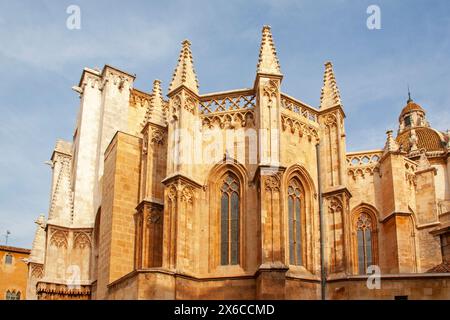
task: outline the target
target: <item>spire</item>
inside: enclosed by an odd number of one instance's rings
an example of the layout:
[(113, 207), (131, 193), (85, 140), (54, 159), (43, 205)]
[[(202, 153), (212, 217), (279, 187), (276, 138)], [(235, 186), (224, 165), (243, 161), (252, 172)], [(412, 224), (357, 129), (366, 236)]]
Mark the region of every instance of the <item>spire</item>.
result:
[(178, 63), (173, 75), (172, 80), (169, 87), (169, 93), (176, 89), (180, 86), (183, 85), (198, 95), (198, 82), (196, 74), (194, 68), (192, 53), (190, 47), (191, 43), (187, 40), (182, 41), (182, 47), (178, 61)]
[[(74, 209), (73, 204), (73, 193), (71, 187), (71, 157), (55, 152), (54, 158), (52, 158), (53, 166), (53, 174), (56, 178), (51, 199), (48, 221), (56, 220), (63, 223), (68, 224), (72, 222)], [(58, 145), (62, 143), (59, 140), (55, 149), (56, 152), (58, 149)]]
[(280, 66), (272, 36), (270, 26), (265, 25), (262, 30), (262, 37), (259, 55), (259, 58), (257, 66), (257, 73), (281, 75), (281, 71)]
[(399, 146), (394, 138), (392, 134), (394, 132), (391, 130), (389, 130), (386, 132), (387, 136), (386, 143), (384, 149), (384, 153), (393, 152), (395, 152), (399, 150)]
[(325, 64), (324, 83), (321, 91), (320, 106), (321, 109), (324, 109), (336, 106), (341, 104), (340, 92), (337, 86), (335, 77), (333, 69), (332, 63), (328, 61)]
[(33, 262), (42, 263), (44, 262), (45, 240), (45, 216), (41, 214), (35, 222), (37, 226), (35, 233), (35, 236), (32, 244), (32, 248), (30, 256), (30, 260)]
[(163, 106), (164, 101), (162, 96), (161, 83), (159, 79), (154, 80), (152, 94), (144, 119), (143, 126), (145, 126), (148, 122), (152, 122), (160, 125), (165, 127), (166, 121), (165, 117), (164, 104)]

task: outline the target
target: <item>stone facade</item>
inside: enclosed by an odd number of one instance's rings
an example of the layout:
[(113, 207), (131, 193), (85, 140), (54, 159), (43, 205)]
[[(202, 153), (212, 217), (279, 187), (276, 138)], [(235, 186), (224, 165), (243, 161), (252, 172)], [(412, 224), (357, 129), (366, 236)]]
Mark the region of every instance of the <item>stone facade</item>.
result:
[[(450, 274), (445, 271), (449, 257), (450, 211), (450, 135), (431, 128), (423, 108), (409, 98), (400, 115), (397, 136), (388, 130), (385, 146), (378, 150), (346, 152), (345, 113), (331, 62), (326, 63), (319, 107), (315, 108), (281, 91), (283, 77), (270, 28), (264, 26), (258, 64), (253, 87), (223, 92), (200, 94), (189, 40), (184, 41), (167, 96), (163, 97), (159, 80), (155, 80), (152, 92), (148, 93), (133, 88), (134, 76), (110, 66), (102, 70), (84, 69), (79, 85), (73, 88), (80, 96), (80, 110), (72, 142), (58, 141), (51, 160), (53, 179), (48, 220), (40, 216), (30, 262), (28, 297), (42, 299), (319, 299), (323, 296), (328, 299), (392, 299), (399, 295), (416, 299), (450, 299)], [(372, 270), (381, 270), (381, 289), (370, 289)]]

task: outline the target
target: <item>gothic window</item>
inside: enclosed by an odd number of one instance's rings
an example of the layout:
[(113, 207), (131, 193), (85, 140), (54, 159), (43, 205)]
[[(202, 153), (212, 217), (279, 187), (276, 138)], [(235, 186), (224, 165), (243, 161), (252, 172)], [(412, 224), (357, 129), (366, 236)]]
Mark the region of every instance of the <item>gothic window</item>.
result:
[(292, 180), (288, 188), (288, 204), (289, 246), (289, 250), (290, 264), (295, 265), (302, 265), (302, 225), (301, 221), (302, 209), (302, 194), (299, 183), (295, 180)]
[(6, 300), (20, 300), (20, 295), (21, 295), (20, 291), (16, 292), (14, 291), (16, 290), (11, 291), (9, 289), (6, 293)]
[(221, 187), (221, 212), (220, 222), (221, 228), (221, 265), (236, 265), (240, 263), (240, 249), (239, 251), (240, 239), (239, 225), (240, 221), (240, 190), (239, 181), (233, 174), (227, 174)]
[(358, 263), (358, 270), (359, 274), (366, 274), (368, 266), (373, 265), (373, 252), (372, 225), (372, 221), (369, 215), (365, 213), (361, 213), (358, 218), (356, 222), (357, 251)]
[(12, 260), (13, 258), (11, 254), (7, 254), (5, 257), (5, 264), (12, 264)]

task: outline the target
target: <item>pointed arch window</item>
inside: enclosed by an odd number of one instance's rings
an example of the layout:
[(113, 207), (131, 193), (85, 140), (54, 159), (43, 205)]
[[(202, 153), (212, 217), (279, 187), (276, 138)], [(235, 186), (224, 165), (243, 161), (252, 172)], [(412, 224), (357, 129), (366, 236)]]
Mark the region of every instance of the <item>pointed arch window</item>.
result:
[(230, 173), (225, 176), (220, 191), (221, 189), (221, 224), (221, 265), (236, 265), (240, 263), (240, 230), (239, 232), (240, 224), (240, 186), (238, 178)]
[(359, 274), (366, 274), (368, 267), (373, 264), (373, 225), (371, 217), (366, 213), (361, 213), (357, 219), (356, 224), (357, 249), (358, 263), (358, 270)]
[(21, 293), (19, 292), (21, 291), (16, 292), (15, 290), (11, 291), (9, 289), (6, 293), (6, 300), (20, 300)]
[(301, 221), (302, 209), (302, 193), (300, 185), (297, 180), (293, 179), (289, 184), (288, 191), (288, 215), (289, 237), (289, 254), (290, 264), (295, 265), (303, 265), (302, 252), (302, 225)]

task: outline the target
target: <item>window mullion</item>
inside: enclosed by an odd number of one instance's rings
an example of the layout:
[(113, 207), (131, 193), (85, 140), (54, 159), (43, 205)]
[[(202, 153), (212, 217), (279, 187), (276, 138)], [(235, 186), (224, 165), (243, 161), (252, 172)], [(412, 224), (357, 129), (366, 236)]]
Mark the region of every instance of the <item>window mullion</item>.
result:
[(231, 193), (229, 192), (227, 192), (228, 196), (228, 239), (228, 264), (231, 265), (232, 257), (232, 247), (231, 243), (232, 239), (232, 232), (231, 213), (232, 210), (231, 205)]
[(364, 273), (368, 272), (367, 271), (367, 255), (366, 248), (367, 244), (366, 243), (366, 239), (365, 228), (362, 228), (363, 242), (363, 247), (364, 263)]

